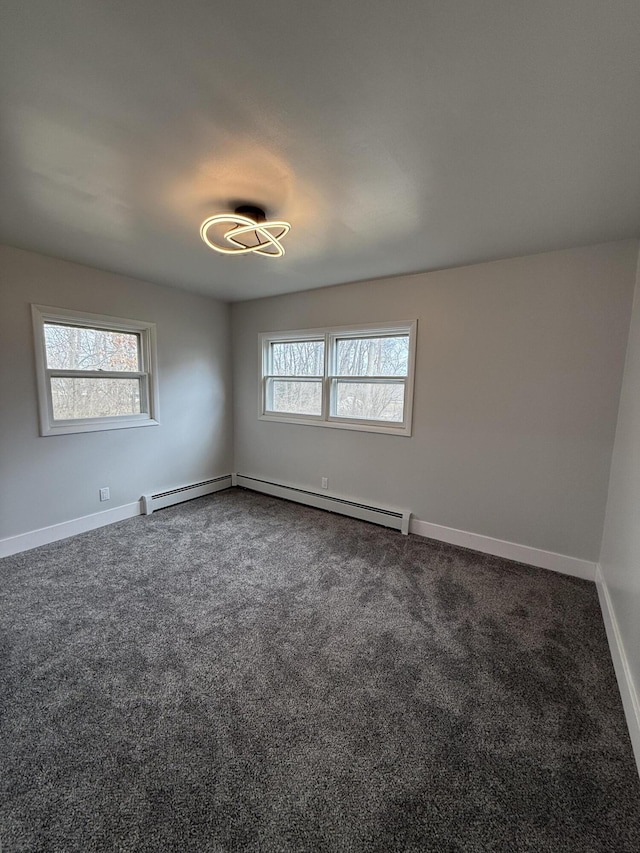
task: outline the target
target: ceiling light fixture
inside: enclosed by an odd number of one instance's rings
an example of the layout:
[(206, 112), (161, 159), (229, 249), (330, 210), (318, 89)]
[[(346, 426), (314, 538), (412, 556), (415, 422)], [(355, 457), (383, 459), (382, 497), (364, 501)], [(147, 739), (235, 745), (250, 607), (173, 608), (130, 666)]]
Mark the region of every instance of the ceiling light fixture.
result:
[(201, 225), (200, 234), (203, 241), (213, 250), (224, 254), (241, 255), (254, 253), (267, 257), (281, 257), (286, 253), (280, 241), (290, 230), (290, 223), (283, 221), (267, 221), (264, 210), (254, 205), (242, 205), (235, 208), (234, 212), (216, 214), (206, 219)]

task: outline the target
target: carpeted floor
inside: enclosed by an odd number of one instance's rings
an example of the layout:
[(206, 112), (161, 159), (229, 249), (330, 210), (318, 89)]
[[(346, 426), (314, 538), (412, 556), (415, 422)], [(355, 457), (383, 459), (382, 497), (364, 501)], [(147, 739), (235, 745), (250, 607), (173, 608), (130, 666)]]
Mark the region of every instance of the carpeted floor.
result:
[(593, 584), (235, 489), (2, 560), (2, 796), (0, 826), (3, 852), (189, 851), (305, 852), (484, 851), (635, 851), (640, 850), (640, 789)]

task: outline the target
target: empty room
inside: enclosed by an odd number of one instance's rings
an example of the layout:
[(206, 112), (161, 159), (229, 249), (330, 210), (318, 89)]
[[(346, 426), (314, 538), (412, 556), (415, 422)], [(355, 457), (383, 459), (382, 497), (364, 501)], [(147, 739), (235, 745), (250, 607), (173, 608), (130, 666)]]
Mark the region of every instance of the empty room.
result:
[(331, 853), (638, 852), (640, 837), (640, 6), (639, 0), (397, 0), (305, 2), (6, 0), (0, 13), (0, 845), (1, 853)]

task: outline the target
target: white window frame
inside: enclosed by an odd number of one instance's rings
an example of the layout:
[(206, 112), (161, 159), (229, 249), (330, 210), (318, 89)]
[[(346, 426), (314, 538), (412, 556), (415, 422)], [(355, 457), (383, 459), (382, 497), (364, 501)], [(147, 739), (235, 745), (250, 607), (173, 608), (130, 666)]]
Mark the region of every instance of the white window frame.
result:
[[(417, 320), (396, 322), (260, 333), (259, 338), (260, 366), (260, 387), (259, 420), (290, 423), (397, 435), (411, 436), (415, 367), (415, 358), (417, 331)], [(406, 377), (391, 376), (337, 377), (335, 367), (337, 340), (347, 337), (361, 338), (390, 336), (396, 334), (409, 334), (408, 372)], [(342, 418), (335, 415), (335, 390), (341, 381), (348, 382), (384, 383), (393, 382), (404, 385), (404, 421), (396, 423), (359, 419)], [(309, 341), (324, 340), (324, 376), (312, 377), (273, 377), (270, 362), (271, 344), (293, 341)], [(270, 378), (291, 379), (298, 381), (322, 381), (322, 413), (316, 416), (273, 412), (268, 409), (267, 402), (269, 382)]]
[[(40, 435), (45, 436), (151, 426), (159, 425), (158, 384), (157, 380), (155, 324), (146, 322), (41, 305), (31, 304), (33, 324), (40, 426)], [(98, 371), (49, 369), (47, 365), (44, 323), (56, 323), (87, 328), (137, 334), (140, 342), (140, 371)], [(54, 419), (50, 379), (61, 376), (87, 378), (134, 378), (140, 381), (140, 398), (143, 411), (139, 414), (77, 419)]]

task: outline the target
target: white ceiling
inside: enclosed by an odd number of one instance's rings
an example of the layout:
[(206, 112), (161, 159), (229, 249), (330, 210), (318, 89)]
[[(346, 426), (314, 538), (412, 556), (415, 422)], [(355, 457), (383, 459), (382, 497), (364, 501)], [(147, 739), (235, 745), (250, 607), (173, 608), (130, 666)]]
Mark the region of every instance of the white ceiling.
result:
[[(640, 0), (261, 0), (132, 0), (4, 0), (0, 33), (0, 88), (2, 167), (0, 239), (11, 244), (150, 280), (236, 300), (400, 273), (433, 269), (639, 235), (640, 231)], [(283, 260), (216, 255), (201, 242), (198, 227), (205, 217), (227, 207), (230, 201), (254, 201), (292, 224)]]

